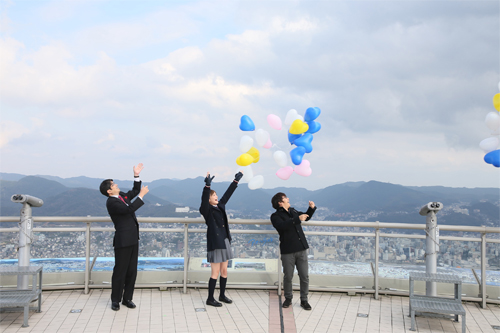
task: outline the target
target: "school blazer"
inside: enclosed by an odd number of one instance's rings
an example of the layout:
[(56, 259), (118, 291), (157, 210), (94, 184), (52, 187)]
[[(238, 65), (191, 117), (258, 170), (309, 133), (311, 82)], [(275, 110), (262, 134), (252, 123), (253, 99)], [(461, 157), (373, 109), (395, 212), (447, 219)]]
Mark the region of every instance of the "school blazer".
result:
[(219, 201), (217, 207), (221, 212), (223, 221), (215, 219), (213, 213), (216, 208), (209, 204), (210, 188), (206, 186), (203, 188), (201, 204), (199, 211), (204, 218), (207, 226), (207, 251), (212, 251), (216, 249), (227, 249), (224, 240), (227, 234), (229, 241), (231, 241), (231, 237), (229, 229), (228, 220), (225, 209), (226, 204), (237, 187), (238, 183), (233, 181)]
[(126, 193), (121, 191), (120, 194), (128, 206), (118, 198), (113, 197), (109, 197), (106, 203), (107, 210), (113, 222), (115, 230), (115, 233), (113, 241), (113, 246), (116, 248), (120, 248), (135, 245), (137, 245), (139, 240), (139, 225), (135, 213), (136, 210), (145, 203), (139, 198), (132, 202), (131, 199), (135, 198), (140, 192), (142, 182), (138, 181), (134, 181), (133, 189)]

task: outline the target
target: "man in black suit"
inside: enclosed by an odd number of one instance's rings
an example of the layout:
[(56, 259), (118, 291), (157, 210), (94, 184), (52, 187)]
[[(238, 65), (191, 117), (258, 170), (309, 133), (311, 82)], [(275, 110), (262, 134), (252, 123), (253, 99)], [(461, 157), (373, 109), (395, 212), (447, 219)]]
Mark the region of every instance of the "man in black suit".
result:
[[(141, 187), (141, 181), (139, 175), (143, 168), (143, 164), (141, 163), (133, 167), (134, 175), (134, 186), (132, 190), (126, 193), (120, 191), (118, 185), (114, 183), (112, 179), (107, 179), (102, 182), (100, 186), (100, 192), (107, 197), (106, 207), (115, 227), (115, 235), (113, 241), (115, 256), (115, 265), (113, 269), (111, 299), (112, 303), (111, 308), (117, 312), (120, 308), (120, 301), (129, 308), (135, 308), (136, 306), (132, 301), (135, 282), (137, 274), (139, 230), (139, 225), (134, 212), (144, 204), (143, 199), (144, 195), (149, 191), (147, 186)], [(130, 201), (137, 196), (139, 197), (134, 201)]]
[(293, 296), (292, 282), (295, 266), (299, 274), (300, 286), (300, 297), (301, 301), (300, 306), (306, 310), (311, 310), (311, 306), (308, 302), (309, 278), (308, 273), (308, 262), (307, 249), (309, 248), (301, 223), (310, 220), (316, 209), (315, 203), (309, 200), (309, 207), (305, 213), (296, 210), (291, 206), (288, 198), (284, 193), (280, 192), (272, 197), (272, 205), (276, 212), (271, 215), (271, 222), (279, 234), (281, 259), (284, 275), (283, 281), (285, 300), (281, 307), (287, 308), (291, 305)]

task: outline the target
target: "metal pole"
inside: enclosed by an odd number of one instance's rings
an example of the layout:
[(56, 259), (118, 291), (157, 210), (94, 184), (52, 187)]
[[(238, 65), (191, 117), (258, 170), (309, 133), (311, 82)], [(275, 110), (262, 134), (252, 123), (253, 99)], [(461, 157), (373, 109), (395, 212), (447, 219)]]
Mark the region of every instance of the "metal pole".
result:
[(482, 233), (481, 236), (481, 283), (480, 288), (481, 306), (483, 309), (486, 308), (486, 233)]
[(185, 223), (184, 228), (184, 274), (183, 289), (183, 293), (186, 294), (187, 292), (187, 287), (188, 267), (188, 225), (189, 224)]
[(86, 233), (86, 250), (85, 271), (85, 283), (84, 281), (85, 286), (84, 290), (84, 294), (88, 294), (89, 292), (90, 269), (90, 241), (91, 243), (90, 232), (91, 222), (87, 222)]
[[(436, 273), (437, 264), (436, 241), (436, 213), (432, 210), (428, 212), (426, 219), (426, 273)], [(426, 282), (426, 296), (437, 296), (436, 282)]]
[(374, 299), (378, 300), (379, 296), (379, 246), (379, 242), (380, 230), (377, 228), (375, 231), (375, 260), (374, 289), (375, 287)]
[[(30, 248), (32, 240), (32, 231), (33, 227), (32, 210), (31, 206), (25, 202), (21, 210), (20, 215), (20, 221), (18, 259), (18, 267), (26, 266), (30, 266)], [(17, 280), (17, 289), (21, 290), (28, 289), (28, 275), (18, 275)]]
[(277, 268), (278, 266), (278, 288), (277, 292), (278, 296), (281, 295), (282, 283), (282, 273), (281, 256), (281, 251), (279, 251), (278, 263)]

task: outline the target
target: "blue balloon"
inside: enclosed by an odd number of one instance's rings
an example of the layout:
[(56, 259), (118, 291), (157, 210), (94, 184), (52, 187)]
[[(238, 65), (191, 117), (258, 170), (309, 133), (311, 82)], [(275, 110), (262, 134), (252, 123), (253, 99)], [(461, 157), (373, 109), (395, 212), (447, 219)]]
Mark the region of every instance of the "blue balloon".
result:
[(304, 134), (291, 134), (289, 131), (288, 133), (288, 139), (290, 143), (290, 144), (294, 144), (294, 141), (302, 136)]
[(244, 114), (241, 118), (239, 128), (243, 131), (253, 131), (255, 130), (255, 126), (253, 122), (249, 116), (245, 115)]
[(302, 161), (303, 157), (306, 152), (306, 149), (304, 148), (305, 147), (299, 146), (290, 151), (290, 156), (293, 163), (293, 164), (298, 165), (302, 163)]
[(484, 160), (486, 163), (494, 165), (496, 167), (500, 167), (500, 149), (498, 149), (488, 153), (484, 156)]
[(314, 120), (320, 115), (321, 111), (318, 107), (311, 107), (307, 109), (304, 118), (305, 122), (309, 122)]
[(302, 137), (295, 140), (294, 143), (296, 146), (300, 146), (305, 148), (307, 154), (308, 153), (312, 152), (313, 149), (311, 143), (313, 139), (313, 135), (308, 133), (305, 133)]
[(306, 123), (309, 125), (309, 129), (305, 132), (313, 134), (317, 132), (321, 129), (321, 124), (315, 121), (311, 121)]

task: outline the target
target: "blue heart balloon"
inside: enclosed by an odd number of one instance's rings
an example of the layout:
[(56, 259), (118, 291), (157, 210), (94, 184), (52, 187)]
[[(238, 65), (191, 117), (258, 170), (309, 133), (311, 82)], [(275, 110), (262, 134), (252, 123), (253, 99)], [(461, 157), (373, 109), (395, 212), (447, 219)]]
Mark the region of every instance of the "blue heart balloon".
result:
[(320, 115), (321, 111), (318, 107), (311, 107), (307, 109), (305, 114), (304, 119), (307, 122), (309, 122), (314, 120)]
[(243, 131), (253, 131), (255, 130), (255, 126), (253, 122), (249, 116), (245, 115), (244, 114), (241, 118), (239, 128)]
[(289, 131), (288, 133), (288, 139), (290, 143), (290, 144), (294, 144), (294, 141), (302, 136), (304, 134), (291, 134)]
[(305, 132), (313, 134), (317, 132), (321, 129), (321, 124), (315, 121), (311, 121), (306, 123), (309, 125), (309, 129)]
[(500, 167), (500, 150), (497, 149), (488, 153), (484, 156), (484, 160), (486, 163), (494, 165), (496, 167)]
[(298, 165), (300, 165), (302, 162), (303, 157), (306, 152), (306, 150), (304, 147), (300, 146), (297, 147), (290, 151), (290, 156), (293, 163), (293, 164)]
[(313, 149), (311, 143), (313, 139), (313, 135), (308, 133), (305, 133), (302, 137), (295, 140), (294, 143), (296, 146), (300, 146), (305, 148), (307, 154), (308, 153), (312, 152)]

